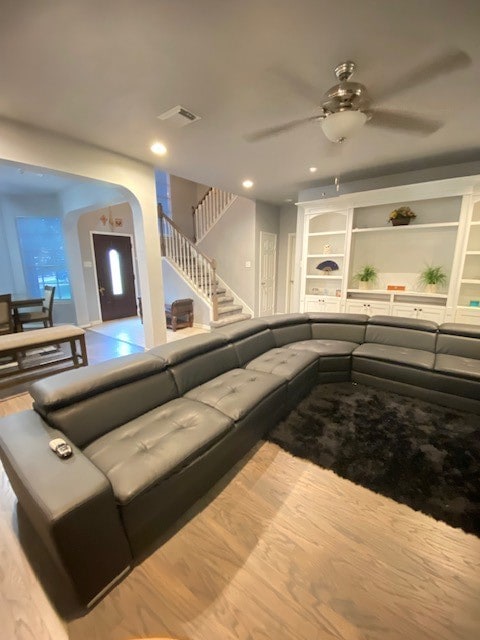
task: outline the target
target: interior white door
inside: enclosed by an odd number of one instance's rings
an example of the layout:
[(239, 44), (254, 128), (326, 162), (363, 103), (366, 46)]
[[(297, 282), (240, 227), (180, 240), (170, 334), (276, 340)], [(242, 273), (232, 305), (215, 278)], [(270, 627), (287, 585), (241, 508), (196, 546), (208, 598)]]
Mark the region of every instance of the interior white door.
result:
[(285, 306), (285, 310), (288, 314), (292, 312), (294, 282), (295, 262), (296, 234), (292, 233), (288, 233), (287, 260), (286, 289)]
[(276, 253), (277, 235), (261, 231), (260, 234), (260, 268), (259, 307), (259, 316), (265, 316), (275, 314), (275, 286), (276, 264)]

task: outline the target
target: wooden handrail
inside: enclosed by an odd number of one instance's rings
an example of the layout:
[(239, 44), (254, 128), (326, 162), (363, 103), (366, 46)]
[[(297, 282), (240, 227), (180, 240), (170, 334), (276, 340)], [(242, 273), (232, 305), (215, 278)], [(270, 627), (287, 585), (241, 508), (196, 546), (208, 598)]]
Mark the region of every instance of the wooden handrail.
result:
[[(168, 224), (172, 226), (184, 239), (194, 250), (194, 251), (200, 255), (208, 262), (213, 266), (215, 261), (199, 250), (196, 244), (193, 242), (186, 236), (184, 234), (177, 224), (174, 223), (173, 220), (162, 211), (158, 210), (158, 217), (166, 220)], [(163, 229), (161, 232), (163, 236)]]

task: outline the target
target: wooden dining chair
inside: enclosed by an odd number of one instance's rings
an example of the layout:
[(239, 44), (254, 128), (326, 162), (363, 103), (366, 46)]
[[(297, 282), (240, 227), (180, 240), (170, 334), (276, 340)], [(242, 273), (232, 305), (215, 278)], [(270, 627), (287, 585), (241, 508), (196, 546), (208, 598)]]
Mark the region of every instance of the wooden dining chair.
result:
[(54, 286), (46, 285), (44, 288), (44, 294), (42, 306), (42, 309), (35, 311), (18, 313), (16, 317), (16, 331), (23, 331), (25, 324), (42, 322), (45, 328), (54, 326), (52, 317), (55, 288)]
[(0, 335), (6, 334), (13, 333), (15, 329), (14, 327), (13, 314), (11, 303), (11, 294), (2, 294), (0, 297)]

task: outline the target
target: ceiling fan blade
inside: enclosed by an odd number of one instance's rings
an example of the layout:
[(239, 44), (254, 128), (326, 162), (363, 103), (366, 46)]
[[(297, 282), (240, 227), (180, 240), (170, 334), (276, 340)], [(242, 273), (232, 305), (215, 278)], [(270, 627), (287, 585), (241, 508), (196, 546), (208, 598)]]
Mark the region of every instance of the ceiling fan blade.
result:
[(321, 102), (322, 93), (314, 86), (307, 81), (297, 72), (292, 72), (282, 67), (273, 67), (269, 70), (285, 84), (295, 91), (295, 94), (300, 96), (313, 105), (317, 105)]
[(467, 67), (472, 63), (470, 56), (463, 51), (455, 49), (446, 51), (428, 62), (420, 65), (404, 76), (396, 80), (389, 86), (385, 87), (379, 92), (372, 92), (372, 97), (376, 104), (385, 100), (401, 92), (425, 83), (433, 79)]
[(373, 109), (368, 111), (372, 118), (365, 123), (372, 127), (386, 128), (414, 134), (427, 135), (434, 133), (442, 126), (441, 122), (415, 115), (404, 111), (382, 110)]
[(322, 116), (318, 115), (287, 122), (281, 125), (271, 127), (260, 130), (244, 136), (245, 140), (249, 142), (255, 142), (293, 129), (311, 121), (317, 120)]

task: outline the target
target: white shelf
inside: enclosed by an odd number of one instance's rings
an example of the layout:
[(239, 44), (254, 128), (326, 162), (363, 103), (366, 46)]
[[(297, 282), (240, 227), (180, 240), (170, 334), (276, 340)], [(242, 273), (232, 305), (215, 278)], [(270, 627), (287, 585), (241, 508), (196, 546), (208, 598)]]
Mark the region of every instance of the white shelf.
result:
[(480, 225), (480, 221), (473, 221), (469, 224), (472, 226), (476, 226)]
[(322, 279), (339, 280), (343, 279), (343, 275), (336, 276), (328, 275), (307, 275), (306, 278), (309, 279)]
[(344, 230), (342, 231), (336, 231), (316, 232), (312, 232), (308, 234), (308, 237), (324, 236), (341, 235), (345, 235), (346, 231)]
[(456, 222), (445, 222), (443, 223), (415, 224), (411, 225), (403, 225), (395, 227), (391, 226), (380, 227), (362, 228), (356, 228), (352, 229), (352, 233), (379, 232), (387, 231), (388, 232), (403, 230), (418, 230), (443, 228), (454, 227), (458, 227), (460, 223)]
[(410, 291), (405, 290), (366, 289), (347, 289), (347, 293), (375, 294), (385, 294), (397, 296), (416, 297), (432, 298), (443, 299), (447, 299), (447, 294), (437, 293), (433, 293)]
[(466, 251), (466, 255), (480, 255), (480, 251)]
[(461, 282), (463, 284), (480, 284), (480, 279), (462, 279)]
[(335, 258), (344, 257), (345, 254), (341, 253), (332, 253), (330, 254), (307, 254), (307, 258)]
[(458, 304), (457, 309), (468, 310), (475, 310), (480, 313), (480, 306), (464, 305), (459, 305)]

